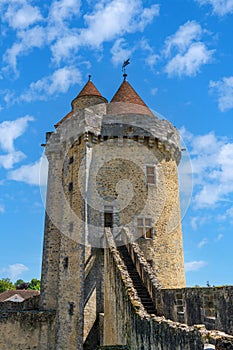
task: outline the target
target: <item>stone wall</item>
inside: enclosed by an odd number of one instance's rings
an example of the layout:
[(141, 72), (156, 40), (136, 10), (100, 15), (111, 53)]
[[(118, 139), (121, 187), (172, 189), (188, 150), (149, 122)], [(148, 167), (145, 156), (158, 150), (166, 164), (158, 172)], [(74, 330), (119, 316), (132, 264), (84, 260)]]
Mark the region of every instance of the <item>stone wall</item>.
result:
[(158, 290), (156, 294), (156, 299), (157, 311), (159, 315), (162, 315), (175, 321), (183, 322), (191, 325), (200, 323), (206, 325), (207, 329), (217, 329), (233, 335), (233, 286), (227, 286), (223, 287), (204, 287), (167, 290)]
[(156, 308), (158, 315), (163, 316), (177, 322), (187, 323), (187, 325), (204, 324), (209, 330), (216, 329), (233, 335), (233, 286), (213, 287), (180, 288), (176, 289), (162, 289), (146, 260), (137, 242), (132, 242), (131, 234), (128, 229), (122, 228), (121, 235), (123, 242), (124, 242), (142, 280), (147, 289)]
[(56, 329), (56, 349), (81, 349), (83, 341), (84, 303), (84, 275), (85, 247), (83, 244), (85, 235), (84, 214), (85, 210), (84, 206), (84, 202), (78, 180), (78, 176), (81, 165), (86, 153), (86, 144), (83, 138), (73, 140), (69, 140), (59, 145), (62, 145), (60, 157), (63, 161), (60, 169), (62, 194), (59, 200), (62, 204), (59, 261), (59, 270), (57, 292), (57, 306)]
[(55, 348), (54, 330), (55, 318), (55, 314), (51, 312), (39, 311), (21, 311), (17, 312), (2, 312), (0, 318), (0, 350), (54, 350)]
[(39, 307), (40, 295), (38, 295), (31, 298), (27, 299), (22, 302), (14, 302), (10, 301), (0, 302), (0, 313), (4, 312), (5, 311), (18, 311), (35, 310), (39, 310)]
[(204, 344), (215, 344), (215, 349), (233, 349), (233, 337), (217, 331), (207, 331), (205, 326), (190, 326), (165, 319), (165, 317), (157, 317), (148, 315), (140, 302), (131, 280), (117, 250), (110, 231), (107, 231), (107, 241), (109, 248), (105, 250), (105, 264), (106, 268), (105, 293), (105, 310), (104, 333), (104, 345), (126, 345), (132, 350), (144, 349), (145, 350), (155, 350), (159, 349), (168, 350), (199, 350), (204, 349)]
[[(161, 285), (165, 288), (185, 287), (185, 282), (182, 240), (182, 233), (180, 215), (177, 166), (178, 160), (171, 149), (168, 149), (146, 129), (126, 124), (115, 123), (109, 124), (106, 116), (102, 125), (101, 135), (97, 137), (91, 134), (89, 136), (89, 143), (93, 148), (88, 151), (90, 154), (88, 192), (89, 209), (88, 213), (89, 223), (89, 237), (97, 239), (91, 242), (97, 245), (103, 235), (104, 225), (104, 211), (106, 206), (113, 206), (113, 230), (116, 237), (122, 226), (127, 226), (133, 234), (133, 240), (137, 240), (141, 235), (137, 227), (138, 219), (151, 221), (151, 237), (146, 239), (144, 235), (139, 243), (147, 259), (151, 265)], [(147, 165), (154, 167), (156, 180), (153, 184), (147, 183), (146, 174)], [(171, 141), (172, 147), (175, 147), (175, 141)], [(128, 116), (124, 116), (126, 120)]]

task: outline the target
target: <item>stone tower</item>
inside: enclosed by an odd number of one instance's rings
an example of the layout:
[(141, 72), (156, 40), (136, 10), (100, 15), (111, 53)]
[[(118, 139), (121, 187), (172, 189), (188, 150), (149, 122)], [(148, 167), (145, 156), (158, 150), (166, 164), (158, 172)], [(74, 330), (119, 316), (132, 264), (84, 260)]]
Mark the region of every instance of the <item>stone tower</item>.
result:
[(177, 167), (181, 155), (178, 131), (168, 121), (158, 119), (151, 111), (125, 78), (110, 103), (103, 97), (90, 80), (72, 102), (72, 110), (55, 127), (55, 132), (47, 134), (46, 153), (49, 163), (42, 273), (41, 308), (45, 310), (56, 309), (56, 318), (55, 335), (56, 349), (91, 349), (90, 345), (91, 339), (96, 338), (96, 344), (100, 344), (103, 333), (104, 292), (104, 227), (111, 227), (116, 244), (122, 244), (121, 229), (125, 226), (130, 233), (130, 240), (137, 241), (146, 259), (151, 266), (161, 288), (180, 288), (185, 286)]

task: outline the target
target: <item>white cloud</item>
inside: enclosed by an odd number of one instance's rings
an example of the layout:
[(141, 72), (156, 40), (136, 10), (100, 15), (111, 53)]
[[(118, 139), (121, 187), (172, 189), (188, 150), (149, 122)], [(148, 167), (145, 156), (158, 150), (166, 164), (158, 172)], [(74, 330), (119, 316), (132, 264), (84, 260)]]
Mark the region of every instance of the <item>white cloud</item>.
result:
[(198, 248), (201, 248), (208, 243), (208, 239), (207, 238), (203, 238), (198, 244)]
[(233, 196), (233, 144), (225, 138), (217, 137), (213, 132), (205, 135), (194, 136), (188, 132), (186, 142), (189, 147), (189, 149), (192, 161), (194, 184), (194, 202), (197, 208), (216, 206), (221, 201), (226, 201)]
[(212, 216), (205, 214), (204, 216), (200, 215), (196, 216), (193, 216), (190, 220), (190, 224), (192, 228), (194, 231), (208, 222), (212, 222), (213, 219)]
[(122, 34), (126, 32), (132, 32), (138, 29), (142, 26), (142, 22), (137, 22), (135, 16), (138, 16), (142, 12), (141, 2), (136, 0), (115, 0), (107, 3), (105, 7), (101, 7), (97, 6), (95, 10), (92, 14), (83, 15), (88, 27), (81, 30), (80, 39), (85, 42), (89, 44), (97, 47), (101, 45), (104, 41), (108, 41), (114, 38), (119, 34), (123, 35)]
[(80, 7), (81, 3), (80, 0), (62, 0), (58, 1), (53, 1), (53, 2), (51, 6), (49, 16), (49, 20), (53, 22), (59, 22), (60, 25), (62, 22), (80, 14)]
[(195, 0), (197, 1), (202, 5), (208, 5), (206, 4), (212, 5), (213, 9), (213, 12), (218, 15), (223, 16), (229, 13), (233, 13), (233, 0)]
[(149, 8), (144, 8), (141, 13), (139, 17), (139, 20), (136, 26), (137, 27), (142, 31), (143, 31), (145, 27), (153, 21), (154, 17), (159, 15), (160, 9), (159, 5), (158, 4), (154, 4)]
[(192, 44), (189, 48), (185, 54), (178, 54), (169, 61), (165, 68), (166, 73), (170, 76), (176, 75), (181, 76), (195, 76), (200, 70), (201, 66), (210, 62), (214, 51), (212, 50), (208, 50), (204, 44), (200, 42)]
[(112, 58), (112, 62), (116, 65), (121, 64), (123, 63), (125, 59), (130, 58), (131, 54), (136, 49), (134, 48), (131, 49), (127, 48), (127, 43), (125, 39), (121, 38), (120, 38), (116, 40), (111, 50)]
[(70, 86), (77, 84), (81, 82), (81, 73), (77, 68), (69, 66), (57, 69), (51, 76), (45, 77), (37, 81), (30, 84), (28, 91), (24, 92), (21, 96), (17, 99), (29, 102), (35, 100), (45, 100), (49, 98), (49, 96), (67, 92)]
[(198, 221), (198, 217), (192, 217), (190, 221), (190, 224), (193, 230), (196, 230), (197, 229)]
[[(133, 33), (137, 31), (143, 31), (145, 27), (153, 21), (154, 17), (159, 15), (159, 5), (155, 4), (149, 7), (144, 7), (142, 0), (114, 0), (98, 2), (93, 5), (92, 12), (87, 13), (83, 16), (84, 22), (84, 26), (78, 27), (77, 22), (73, 19), (78, 19), (80, 15), (80, 0), (54, 0), (48, 10), (48, 16), (43, 18), (37, 7), (32, 7), (28, 1), (12, 1), (9, 5), (7, 1), (2, 1), (3, 14), (7, 12), (7, 19), (8, 23), (16, 32), (16, 40), (11, 47), (8, 48), (3, 56), (8, 69), (10, 66), (17, 74), (17, 61), (20, 56), (25, 55), (33, 49), (48, 46), (52, 53), (52, 62), (59, 65), (62, 60), (67, 64), (75, 61), (75, 54), (79, 51), (81, 47), (90, 47), (93, 49), (102, 49), (103, 43), (115, 40), (126, 33)], [(17, 14), (17, 21), (14, 21), (14, 14)], [(13, 12), (12, 8), (16, 9)]]
[(224, 235), (223, 234), (219, 234), (216, 238), (215, 241), (218, 242), (223, 239)]
[(0, 213), (4, 213), (5, 212), (5, 208), (4, 205), (0, 204)]
[(204, 43), (200, 40), (204, 32), (201, 27), (200, 24), (195, 21), (187, 21), (184, 25), (180, 26), (176, 33), (166, 39), (165, 44), (164, 55), (168, 58), (172, 56), (165, 67), (165, 72), (170, 76), (195, 76), (200, 70), (201, 66), (210, 62), (213, 54), (215, 50), (209, 50)]
[(168, 37), (165, 42), (165, 52), (168, 56), (171, 52), (172, 48), (175, 48), (183, 52), (189, 48), (190, 44), (192, 44), (194, 40), (199, 40), (201, 37), (202, 33), (202, 29), (200, 25), (200, 24), (195, 21), (189, 21), (184, 24), (184, 25), (180, 26), (176, 33), (175, 34)]
[(156, 88), (152, 88), (151, 90), (151, 94), (154, 96), (157, 94), (158, 90), (158, 88), (154, 87)]
[(226, 212), (226, 215), (232, 219), (233, 219), (233, 207), (229, 208)]
[(47, 184), (47, 180), (48, 166), (47, 161), (45, 157), (41, 157), (39, 160), (34, 163), (28, 165), (24, 165), (17, 169), (9, 172), (8, 175), (8, 179), (26, 183), (31, 185), (44, 186)]
[(0, 271), (3, 273), (13, 281), (13, 282), (18, 279), (18, 277), (24, 273), (25, 272), (29, 270), (29, 268), (23, 264), (19, 263), (15, 263), (15, 264), (10, 265), (6, 268), (4, 268)]
[(154, 50), (150, 45), (146, 39), (144, 39), (140, 41), (140, 49), (144, 51), (146, 54), (145, 62), (152, 70), (159, 59), (160, 58), (159, 55), (155, 54), (154, 51)]
[[(5, 1), (4, 4), (8, 4), (5, 12), (9, 12), (9, 25), (12, 25), (16, 31), (16, 37), (17, 39), (11, 47), (7, 49), (3, 57), (7, 65), (12, 68), (16, 74), (18, 73), (17, 68), (17, 61), (19, 56), (24, 55), (31, 51), (34, 48), (41, 48), (48, 44), (50, 48), (53, 42), (59, 39), (67, 36), (67, 33), (72, 33), (72, 28), (70, 28), (70, 21), (74, 16), (78, 16), (80, 12), (80, 0), (62, 0), (60, 1), (53, 1), (49, 9), (48, 17), (43, 19), (37, 7), (33, 7), (25, 1), (13, 2), (12, 6)], [(17, 9), (19, 9), (18, 17), (18, 21), (15, 21), (14, 15), (17, 14)], [(42, 20), (40, 25), (35, 25), (40, 20)], [(30, 28), (27, 27), (32, 24), (35, 24)]]
[(27, 116), (17, 119), (13, 121), (5, 121), (0, 124), (0, 146), (2, 150), (10, 152), (14, 151), (14, 141), (24, 133), (28, 125), (28, 121), (32, 121), (35, 119), (32, 117), (27, 115)]
[(9, 153), (4, 155), (0, 155), (0, 166), (1, 166), (6, 169), (11, 169), (14, 165), (15, 164), (21, 161), (26, 157), (24, 153), (20, 151), (13, 151)]
[(39, 7), (34, 7), (26, 3), (22, 4), (14, 2), (14, 3), (9, 4), (8, 8), (3, 17), (9, 24), (12, 28), (16, 29), (20, 29), (25, 28), (41, 20), (43, 18), (42, 17), (38, 8)]
[(218, 220), (222, 221), (229, 220), (232, 225), (233, 223), (233, 207), (228, 208), (225, 212), (225, 213), (218, 215)]
[(193, 261), (185, 263), (185, 270), (186, 272), (193, 271), (197, 271), (207, 265), (207, 262), (203, 261)]
[(0, 124), (0, 149), (7, 154), (0, 154), (0, 166), (4, 167), (4, 168), (8, 169), (12, 168), (14, 164), (20, 161), (25, 158), (25, 154), (20, 151), (15, 150), (14, 141), (21, 136), (22, 136), (26, 129), (29, 121), (34, 121), (33, 117), (29, 116), (24, 116), (26, 117), (19, 118), (13, 121), (5, 121)]
[(17, 60), (18, 56), (27, 54), (29, 52), (34, 48), (40, 48), (44, 46), (48, 38), (47, 37), (46, 31), (43, 27), (39, 26), (35, 26), (35, 27), (25, 30), (21, 30), (18, 34), (18, 41), (15, 42), (10, 48), (6, 50), (5, 54), (3, 56), (3, 60), (13, 69), (16, 74), (17, 72)]
[(210, 81), (209, 88), (210, 86), (210, 92), (211, 92), (217, 95), (218, 101), (218, 106), (221, 112), (229, 110), (233, 108), (233, 76), (229, 76), (231, 77), (223, 77), (221, 80), (217, 81)]
[(101, 49), (103, 43), (113, 40), (118, 36), (122, 36), (126, 33), (132, 33), (137, 31), (141, 31), (150, 23), (151, 23), (154, 17), (159, 15), (159, 5), (154, 4), (149, 8), (143, 8), (142, 1), (138, 0), (113, 0), (104, 4), (102, 3), (96, 5), (92, 13), (84, 15), (84, 19), (86, 26), (85, 28), (80, 28), (79, 32), (74, 33), (74, 31), (66, 33), (63, 37), (59, 38), (52, 47), (52, 51), (55, 61), (58, 63), (63, 60), (68, 58), (80, 49), (81, 46), (88, 46), (94, 48)]

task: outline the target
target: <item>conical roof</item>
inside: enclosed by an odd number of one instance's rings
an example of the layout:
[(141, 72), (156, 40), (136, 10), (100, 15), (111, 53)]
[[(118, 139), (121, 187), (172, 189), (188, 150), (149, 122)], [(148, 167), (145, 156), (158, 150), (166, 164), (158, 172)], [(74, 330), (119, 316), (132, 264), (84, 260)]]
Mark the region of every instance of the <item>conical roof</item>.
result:
[(118, 108), (120, 114), (121, 113), (126, 113), (147, 114), (151, 115), (153, 114), (145, 103), (130, 84), (128, 81), (124, 80), (110, 102), (108, 110), (109, 114), (116, 114)]
[(88, 81), (80, 92), (77, 96), (77, 97), (84, 96), (88, 96), (92, 95), (97, 96), (102, 96), (101, 94), (96, 87), (92, 82), (93, 81), (88, 80)]
[(121, 102), (132, 103), (145, 106), (147, 107), (143, 100), (141, 98), (130, 84), (128, 81), (123, 81), (119, 88), (113, 97), (111, 101), (112, 102)]
[(104, 98), (90, 79), (89, 75), (89, 79), (82, 89), (76, 97), (71, 103), (72, 107), (72, 111), (70, 112), (55, 125), (55, 127), (57, 127), (63, 123), (63, 121), (64, 121), (71, 117), (75, 111), (93, 106), (95, 106), (99, 104), (104, 103), (106, 104), (108, 101)]

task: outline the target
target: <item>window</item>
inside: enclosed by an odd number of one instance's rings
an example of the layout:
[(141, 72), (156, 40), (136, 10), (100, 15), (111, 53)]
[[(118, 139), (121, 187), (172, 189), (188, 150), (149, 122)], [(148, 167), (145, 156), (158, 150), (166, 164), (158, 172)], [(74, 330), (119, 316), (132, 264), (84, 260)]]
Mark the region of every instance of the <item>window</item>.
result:
[(138, 237), (151, 238), (153, 238), (153, 234), (152, 219), (150, 218), (137, 218), (137, 229)]
[(64, 269), (67, 269), (69, 264), (69, 258), (67, 257), (65, 257), (63, 261), (63, 265)]
[(113, 207), (111, 206), (105, 206), (104, 209), (104, 227), (108, 227), (113, 228)]
[(73, 182), (70, 182), (68, 188), (69, 192), (73, 190)]
[(146, 173), (147, 183), (150, 184), (155, 184), (156, 182), (156, 175), (155, 166), (146, 166)]
[(72, 155), (69, 159), (69, 164), (72, 164), (74, 161), (74, 157)]

